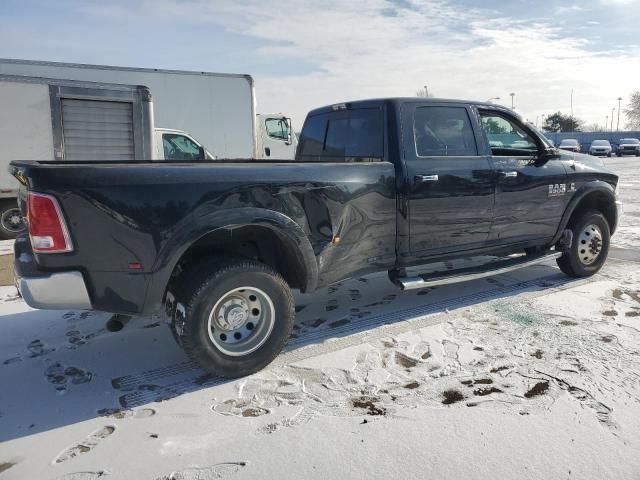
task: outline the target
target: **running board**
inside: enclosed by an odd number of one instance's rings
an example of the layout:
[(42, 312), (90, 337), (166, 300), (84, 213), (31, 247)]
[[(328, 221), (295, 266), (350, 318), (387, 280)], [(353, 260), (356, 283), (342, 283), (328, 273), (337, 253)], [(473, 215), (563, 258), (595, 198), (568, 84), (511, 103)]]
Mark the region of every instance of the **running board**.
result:
[(474, 267), (470, 267), (446, 272), (436, 272), (420, 275), (407, 277), (397, 276), (394, 271), (390, 271), (389, 276), (392, 282), (403, 290), (408, 290), (456, 283), (498, 275), (541, 263), (561, 256), (563, 252), (557, 251), (553, 251), (535, 255), (523, 255), (516, 258), (509, 258), (505, 260), (496, 261)]

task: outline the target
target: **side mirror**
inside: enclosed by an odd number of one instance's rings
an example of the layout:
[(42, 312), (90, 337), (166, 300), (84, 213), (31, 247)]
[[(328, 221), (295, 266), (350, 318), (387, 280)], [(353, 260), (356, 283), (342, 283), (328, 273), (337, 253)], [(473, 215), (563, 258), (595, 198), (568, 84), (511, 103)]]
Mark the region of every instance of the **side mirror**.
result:
[(551, 160), (556, 159), (561, 157), (560, 150), (554, 147), (548, 147), (543, 150), (539, 154), (537, 164), (543, 164)]
[(291, 145), (292, 141), (292, 133), (291, 120), (286, 117), (282, 117), (280, 121), (285, 126), (287, 133), (287, 137), (285, 141), (286, 146), (287, 145)]

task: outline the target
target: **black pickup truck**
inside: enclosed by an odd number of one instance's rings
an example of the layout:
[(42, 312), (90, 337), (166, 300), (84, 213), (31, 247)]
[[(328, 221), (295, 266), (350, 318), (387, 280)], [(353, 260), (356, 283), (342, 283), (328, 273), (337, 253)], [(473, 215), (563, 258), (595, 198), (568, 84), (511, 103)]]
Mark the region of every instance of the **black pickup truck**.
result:
[[(175, 337), (189, 355), (210, 373), (234, 377), (257, 371), (275, 358), (287, 341), (293, 325), (294, 305), (291, 290), (312, 291), (343, 279), (376, 271), (388, 271), (390, 280), (404, 290), (497, 274), (555, 258), (562, 272), (575, 277), (591, 276), (603, 266), (618, 219), (617, 177), (591, 156), (558, 151), (541, 133), (510, 110), (491, 104), (453, 100), (397, 98), (349, 102), (310, 111), (304, 124), (295, 161), (234, 160), (192, 163), (13, 162), (9, 170), (21, 182), (20, 205), (28, 221), (28, 232), (15, 242), (16, 283), (26, 302), (36, 308), (92, 309), (138, 315), (167, 310)], [(493, 255), (497, 259), (478, 268), (409, 276), (406, 268), (454, 258)]]

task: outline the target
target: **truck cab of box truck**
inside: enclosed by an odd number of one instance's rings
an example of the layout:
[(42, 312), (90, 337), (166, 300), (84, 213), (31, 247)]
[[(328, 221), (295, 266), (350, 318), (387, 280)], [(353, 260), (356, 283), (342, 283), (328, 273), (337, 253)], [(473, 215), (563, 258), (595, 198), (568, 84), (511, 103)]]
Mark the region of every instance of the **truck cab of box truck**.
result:
[(205, 147), (192, 136), (186, 132), (177, 129), (155, 128), (154, 141), (154, 160), (167, 161), (189, 161), (212, 160), (217, 159)]
[(276, 114), (256, 114), (257, 132), (257, 157), (267, 159), (271, 158), (276, 159), (293, 160), (295, 156), (297, 141), (292, 129), (292, 123), (291, 119), (280, 113)]

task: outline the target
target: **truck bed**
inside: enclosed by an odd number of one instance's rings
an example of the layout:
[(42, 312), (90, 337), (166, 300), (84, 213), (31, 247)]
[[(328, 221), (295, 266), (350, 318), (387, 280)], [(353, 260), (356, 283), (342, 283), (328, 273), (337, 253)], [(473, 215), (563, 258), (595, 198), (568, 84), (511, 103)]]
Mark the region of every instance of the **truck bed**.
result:
[[(59, 200), (74, 243), (74, 252), (54, 255), (34, 255), (38, 268), (44, 271), (78, 268), (84, 272), (94, 307), (132, 313), (155, 311), (160, 306), (165, 286), (180, 255), (194, 242), (213, 230), (228, 228), (247, 219), (256, 224), (279, 224), (295, 235), (297, 244), (308, 245), (316, 273), (312, 284), (325, 285), (351, 274), (388, 268), (395, 262), (395, 227), (396, 205), (394, 165), (387, 162), (347, 163), (308, 163), (268, 160), (229, 159), (222, 162), (167, 163), (141, 162), (54, 162), (18, 161), (11, 164), (10, 171), (28, 190), (52, 195)], [(141, 264), (142, 268), (134, 272), (127, 267), (132, 261)]]

